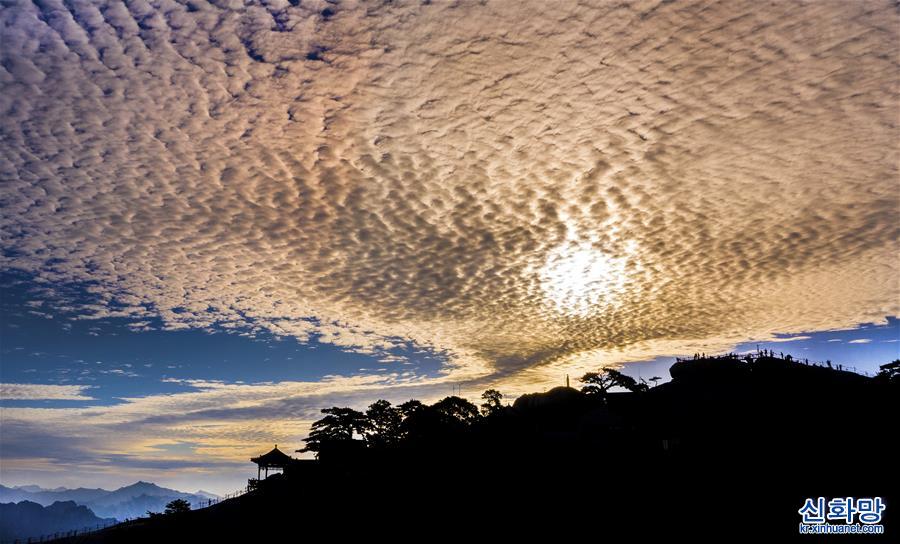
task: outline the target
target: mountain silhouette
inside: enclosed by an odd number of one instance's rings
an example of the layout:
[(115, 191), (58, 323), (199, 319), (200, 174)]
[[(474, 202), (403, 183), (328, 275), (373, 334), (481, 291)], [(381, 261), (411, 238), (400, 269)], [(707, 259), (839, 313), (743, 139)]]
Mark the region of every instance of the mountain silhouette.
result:
[[(900, 398), (896, 364), (873, 379), (825, 366), (808, 365), (766, 352), (749, 356), (697, 357), (676, 362), (670, 370), (672, 381), (652, 388), (610, 369), (585, 375), (583, 388), (560, 387), (518, 398), (512, 406), (503, 406), (499, 392), (488, 390), (480, 407), (460, 397), (448, 397), (430, 406), (413, 400), (394, 407), (381, 400), (364, 412), (336, 407), (323, 410), (325, 417), (315, 423), (303, 449), (317, 453), (317, 460), (291, 461), (282, 472), (253, 484), (252, 492), (205, 509), (132, 521), (82, 538), (77, 542), (258, 541), (265, 539), (328, 538), (428, 539), (437, 536), (516, 539), (551, 533), (556, 538), (620, 536), (627, 539), (738, 535), (742, 538), (785, 540), (797, 534), (798, 510), (806, 497), (881, 497), (893, 505), (898, 447), (894, 437)], [(889, 530), (896, 516), (888, 507), (882, 521)]]
[[(73, 489), (63, 488), (58, 488), (50, 490), (41, 488), (33, 491), (23, 486), (11, 488), (0, 485), (0, 502), (17, 502), (26, 500), (46, 506), (58, 501), (73, 501), (80, 504), (92, 501), (111, 492), (103, 489), (77, 488)], [(38, 486), (26, 486), (32, 488)]]
[(96, 516), (89, 508), (79, 505), (72, 501), (65, 501), (55, 502), (48, 506), (44, 506), (30, 501), (22, 501), (18, 503), (0, 504), (0, 541), (9, 541), (73, 530), (80, 530), (85, 528), (106, 525), (117, 521), (113, 519), (106, 519)]
[(100, 517), (122, 520), (144, 516), (147, 511), (162, 512), (168, 502), (177, 499), (185, 499), (195, 507), (219, 497), (208, 493), (198, 494), (186, 493), (162, 487), (152, 483), (140, 481), (133, 484), (112, 490), (81, 488), (72, 489), (62, 488), (48, 490), (35, 486), (21, 486), (13, 488), (0, 486), (0, 503), (29, 501), (46, 506), (58, 501), (71, 501), (87, 507)]
[(221, 498), (220, 496), (211, 492), (206, 491), (202, 490), (197, 490), (191, 494), (203, 498), (213, 500), (217, 500)]

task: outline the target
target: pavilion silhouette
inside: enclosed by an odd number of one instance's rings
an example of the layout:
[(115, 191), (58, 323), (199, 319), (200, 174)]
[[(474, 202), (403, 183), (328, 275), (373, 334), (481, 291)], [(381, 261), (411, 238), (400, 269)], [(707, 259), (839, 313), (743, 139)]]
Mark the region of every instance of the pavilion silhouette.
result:
[[(255, 489), (259, 487), (261, 481), (269, 478), (269, 471), (272, 470), (274, 475), (283, 473), (289, 466), (293, 464), (296, 460), (279, 450), (276, 444), (272, 450), (260, 456), (249, 459), (258, 466), (258, 472), (257, 479), (248, 479), (248, 489)], [(266, 478), (260, 478), (264, 474)]]

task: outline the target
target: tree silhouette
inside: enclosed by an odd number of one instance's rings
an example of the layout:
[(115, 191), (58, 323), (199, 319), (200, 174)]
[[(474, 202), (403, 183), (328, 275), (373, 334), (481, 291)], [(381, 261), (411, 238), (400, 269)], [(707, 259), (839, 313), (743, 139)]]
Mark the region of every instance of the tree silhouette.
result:
[(369, 422), (364, 414), (356, 410), (349, 408), (332, 407), (320, 411), (327, 416), (312, 423), (310, 435), (304, 440), (308, 444), (301, 451), (312, 451), (317, 453), (321, 452), (323, 448), (336, 443), (353, 441), (354, 434), (364, 435), (369, 428)]
[(880, 380), (885, 380), (889, 382), (900, 382), (900, 359), (897, 359), (891, 362), (879, 366), (880, 370), (877, 376)]
[(184, 499), (175, 499), (166, 504), (164, 512), (166, 514), (177, 514), (190, 511), (191, 509), (190, 503)]
[(451, 421), (460, 424), (467, 425), (478, 419), (479, 415), (478, 408), (473, 404), (465, 399), (455, 396), (449, 396), (435, 403), (432, 407), (437, 413)]
[(608, 389), (614, 386), (615, 384), (611, 376), (605, 372), (588, 372), (582, 376), (579, 380), (586, 385), (580, 390), (584, 393), (590, 395), (602, 395), (606, 393)]
[(604, 395), (613, 387), (619, 386), (632, 392), (639, 392), (647, 390), (646, 384), (640, 384), (633, 378), (622, 373), (617, 370), (609, 368), (605, 368), (600, 372), (590, 372), (581, 377), (580, 381), (586, 384), (582, 389), (583, 393), (591, 395)]
[(404, 419), (415, 413), (425, 408), (424, 404), (418, 400), (412, 399), (401, 404), (397, 408)]
[(405, 416), (401, 425), (402, 435), (404, 440), (427, 442), (448, 437), (465, 430), (469, 425), (480, 417), (478, 407), (466, 400), (455, 396), (445, 398), (430, 406), (426, 406), (415, 400), (398, 407)]
[(401, 439), (401, 431), (402, 415), (399, 409), (392, 406), (391, 403), (385, 400), (379, 400), (370, 405), (365, 414), (368, 421), (366, 440), (369, 445), (376, 447), (382, 447), (395, 444)]
[(498, 391), (494, 389), (488, 389), (482, 394), (481, 398), (485, 401), (481, 406), (481, 413), (485, 416), (489, 416), (499, 412), (502, 408), (501, 399), (502, 401), (502, 394)]

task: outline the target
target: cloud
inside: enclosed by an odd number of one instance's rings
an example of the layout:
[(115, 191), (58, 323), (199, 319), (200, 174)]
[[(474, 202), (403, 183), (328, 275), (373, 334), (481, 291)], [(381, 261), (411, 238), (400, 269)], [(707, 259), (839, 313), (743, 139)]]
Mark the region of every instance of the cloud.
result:
[(870, 339), (865, 338), (863, 339), (854, 339), (847, 342), (850, 344), (867, 344), (872, 342), (872, 340)]
[[(82, 473), (95, 473), (106, 479), (113, 475), (129, 474), (139, 478), (148, 467), (164, 467), (176, 474), (183, 469), (221, 470), (225, 480), (239, 473), (249, 457), (259, 453), (260, 444), (275, 443), (297, 448), (323, 407), (350, 405), (362, 410), (375, 398), (384, 398), (396, 403), (416, 397), (428, 403), (448, 394), (449, 387), (438, 384), (422, 384), (402, 373), (386, 373), (380, 376), (332, 377), (319, 381), (241, 384), (218, 381), (165, 379), (189, 387), (185, 392), (119, 399), (120, 403), (106, 406), (56, 407), (0, 407), (3, 435), (0, 447), (4, 475), (29, 473), (40, 479), (42, 472), (51, 471), (50, 481), (63, 466)], [(43, 451), (42, 458), (34, 459), (34, 451)], [(190, 445), (173, 449), (172, 443)]]
[(16, 383), (0, 383), (0, 400), (94, 400), (93, 398), (85, 394), (92, 386), (69, 385), (28, 384)]
[(813, 337), (806, 335), (798, 335), (800, 336), (786, 337), (778, 337), (767, 340), (767, 342), (780, 343), (809, 340)]
[[(5, 184), (0, 221), (0, 265), (34, 274), (57, 305), (84, 319), (116, 317), (134, 320), (134, 328), (217, 329), (311, 338), (382, 359), (407, 342), (447, 355), (444, 380), (497, 383), (512, 392), (559, 382), (564, 373), (669, 354), (724, 351), (746, 340), (846, 328), (898, 314), (897, 257), (898, 100), (896, 47), (900, 17), (891, 2), (774, 4), (752, 2), (604, 3), (492, 2), (341, 4), (326, 18), (320, 1), (230, 7), (224, 3), (67, 3), (52, 1), (0, 9), (0, 174)], [(205, 398), (233, 406), (223, 387), (198, 384), (197, 396), (141, 400), (94, 412), (117, 414), (159, 402), (160, 410), (210, 410)], [(67, 296), (66, 285), (86, 288), (94, 300), (84, 304)], [(228, 428), (249, 444), (260, 432), (248, 425)], [(295, 400), (269, 407), (313, 416)], [(166, 428), (168, 433), (202, 434), (191, 422)], [(40, 424), (51, 412), (10, 412)], [(266, 437), (298, 431), (273, 421)], [(320, 384), (301, 387), (317, 403)], [(352, 382), (366, 396), (383, 391)], [(215, 444), (211, 429), (200, 442)]]
[(400, 338), (449, 351), (456, 371), (476, 375), (563, 360), (593, 351), (697, 337), (733, 342), (774, 332), (845, 327), (896, 313), (896, 118), (898, 107), (893, 51), (899, 20), (890, 3), (816, 3), (800, 6), (668, 4), (646, 9), (640, 4), (560, 5), (550, 13), (540, 4), (343, 5), (327, 18), (316, 3), (230, 8), (199, 2), (195, 11), (174, 3), (165, 9), (115, 3), (66, 5), (52, 2), (3, 9), (3, 177), (9, 181), (2, 222), (5, 266), (28, 270), (53, 283), (89, 282), (97, 302), (79, 309), (83, 317), (131, 317), (142, 327), (153, 316), (170, 329), (220, 327), (321, 339), (363, 353), (382, 353)]

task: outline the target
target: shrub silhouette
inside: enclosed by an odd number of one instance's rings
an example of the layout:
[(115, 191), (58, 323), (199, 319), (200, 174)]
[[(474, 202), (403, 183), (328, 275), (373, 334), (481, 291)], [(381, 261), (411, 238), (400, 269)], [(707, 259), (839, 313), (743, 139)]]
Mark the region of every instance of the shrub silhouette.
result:
[(175, 499), (166, 504), (164, 513), (168, 515), (169, 514), (177, 514), (187, 512), (191, 510), (190, 504), (187, 500), (181, 499)]

